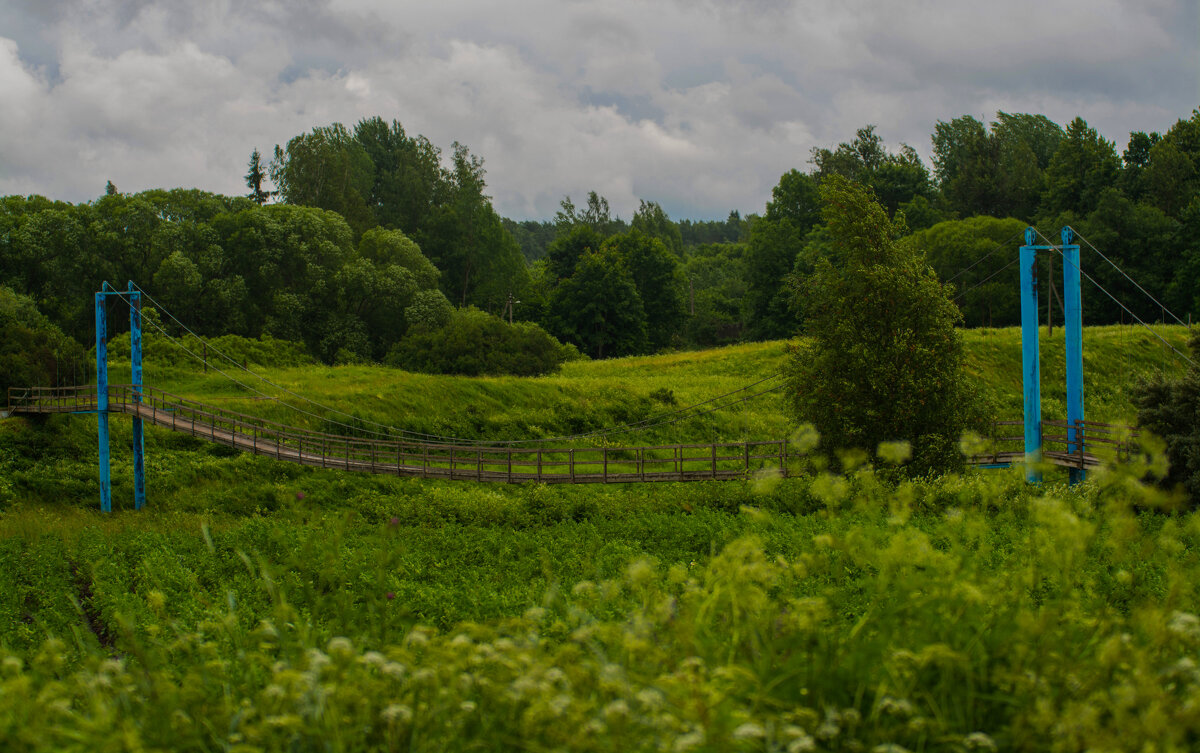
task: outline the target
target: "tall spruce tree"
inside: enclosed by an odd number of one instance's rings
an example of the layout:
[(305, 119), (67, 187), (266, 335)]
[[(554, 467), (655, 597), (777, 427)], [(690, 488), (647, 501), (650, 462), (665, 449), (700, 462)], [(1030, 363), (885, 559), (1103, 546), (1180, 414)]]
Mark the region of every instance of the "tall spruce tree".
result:
[(260, 152), (255, 148), (252, 152), (248, 165), (248, 172), (245, 177), (246, 183), (251, 192), (246, 196), (260, 206), (266, 203), (273, 193), (264, 189), (264, 183), (267, 178), (267, 173), (262, 163)]

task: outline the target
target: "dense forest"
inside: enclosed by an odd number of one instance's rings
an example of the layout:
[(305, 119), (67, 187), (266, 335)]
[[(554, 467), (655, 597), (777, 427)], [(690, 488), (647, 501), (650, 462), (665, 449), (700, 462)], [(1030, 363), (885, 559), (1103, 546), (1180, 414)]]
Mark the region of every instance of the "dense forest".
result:
[[(893, 153), (871, 125), (843, 144), (812, 150), (805, 166), (783, 173), (761, 213), (731, 212), (723, 221), (672, 220), (658, 203), (646, 199), (628, 221), (614, 215), (604, 197), (592, 192), (578, 204), (566, 196), (552, 221), (515, 221), (498, 216), (487, 193), (483, 160), (456, 142), (447, 156), (428, 139), (378, 117), (315, 128), (277, 147), (267, 163), (256, 149), (245, 176), (249, 194), (233, 197), (180, 188), (124, 194), (111, 184), (92, 202), (72, 204), (33, 195), (0, 198), (0, 288), (8, 288), (0, 322), (6, 342), (30, 342), (34, 329), (50, 326), (67, 337), (41, 341), (42, 362), (92, 337), (92, 294), (103, 280), (135, 282), (200, 335), (232, 334), (302, 342), (314, 357), (329, 363), (372, 361), (478, 373), (510, 370), (512, 359), (497, 353), (495, 364), (476, 353), (469, 369), (460, 365), (476, 339), (521, 343), (546, 369), (578, 353), (597, 358), (792, 336), (805, 316), (794, 292), (822, 258), (833, 253), (818, 211), (818, 187), (835, 174), (867, 186), (944, 282), (954, 285), (966, 326), (1006, 326), (1018, 322), (1015, 256), (1022, 228), (1031, 223), (1053, 239), (1064, 224), (1074, 227), (1084, 242), (1083, 264), (1095, 281), (1147, 322), (1167, 315), (1116, 269), (1121, 269), (1182, 318), (1200, 314), (1200, 123), (1199, 110), (1162, 133), (1132, 132), (1123, 151), (1078, 117), (1064, 127), (1041, 115), (1000, 113), (987, 125), (969, 115), (935, 124), (932, 169), (906, 144)], [(1126, 322), (1130, 316), (1099, 289), (1085, 285), (1085, 317), (1090, 324)], [(428, 354), (457, 342), (458, 355)]]

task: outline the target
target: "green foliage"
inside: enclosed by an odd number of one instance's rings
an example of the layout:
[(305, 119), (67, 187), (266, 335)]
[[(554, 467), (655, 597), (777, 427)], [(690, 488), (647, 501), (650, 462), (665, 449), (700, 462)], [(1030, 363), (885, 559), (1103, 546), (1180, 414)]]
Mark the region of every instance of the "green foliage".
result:
[(571, 227), (558, 235), (547, 249), (547, 272), (555, 284), (572, 276), (581, 258), (587, 253), (599, 251), (603, 243), (603, 237), (591, 227), (585, 224), (580, 224)]
[[(1135, 398), (1138, 407), (1137, 424), (1141, 429), (1151, 432), (1165, 442), (1169, 468), (1160, 480), (1166, 488), (1182, 487), (1191, 498), (1193, 506), (1200, 502), (1200, 368), (1193, 364), (1186, 374), (1178, 379), (1160, 375), (1139, 382)], [(1190, 345), (1193, 360), (1200, 359), (1200, 336), (1193, 336)]]
[(811, 278), (796, 281), (796, 293), (805, 310), (805, 328), (811, 339), (794, 347), (788, 368), (789, 404), (797, 421), (814, 423), (827, 448), (864, 450), (872, 457), (881, 442), (904, 440), (913, 445), (912, 471), (943, 470), (960, 462), (955, 444), (967, 423), (968, 393), (964, 378), (962, 340), (955, 327), (961, 316), (933, 272), (910, 244), (895, 241), (900, 231), (865, 189), (835, 175), (822, 182), (823, 210), (839, 266), (823, 258)]
[(421, 327), (428, 329), (436, 329), (442, 327), (448, 322), (455, 310), (453, 306), (438, 289), (417, 292), (413, 297), (411, 303), (404, 313), (405, 318), (410, 328)]
[[(180, 335), (176, 343), (144, 324), (143, 339), (143, 359), (148, 369), (169, 371), (174, 378), (176, 371), (203, 372), (205, 363), (187, 352), (184, 348), (201, 357), (207, 352), (210, 366), (227, 370), (231, 367), (230, 360), (237, 364), (276, 368), (311, 366), (317, 363), (301, 343), (276, 339), (269, 336), (254, 339), (231, 335), (211, 338), (201, 341), (190, 335)], [(108, 352), (111, 364), (130, 360), (130, 341), (129, 332), (108, 339)], [(143, 310), (144, 319), (157, 318), (157, 312), (149, 307)], [(221, 353), (225, 354), (229, 359), (222, 358)]]
[[(1001, 250), (991, 256), (994, 260), (1010, 258), (1015, 248), (1022, 243), (1021, 233), (1027, 226), (1018, 220), (979, 216), (961, 220), (941, 222), (928, 229), (913, 233), (909, 242), (919, 251), (942, 280), (951, 280), (956, 290), (956, 302), (962, 312), (965, 327), (1000, 327), (1015, 326), (1020, 324), (1019, 271), (1015, 266), (1005, 273), (996, 274), (1001, 264), (975, 263), (1000, 246)], [(1007, 251), (1002, 247), (1005, 243), (1011, 248)]]
[[(852, 142), (839, 144), (836, 150), (813, 147), (811, 161), (815, 167), (814, 174), (819, 180), (836, 174), (869, 187), (891, 217), (901, 204), (909, 202), (919, 196), (927, 197), (933, 193), (928, 172), (912, 147), (904, 144), (898, 154), (889, 153), (883, 146), (882, 138), (874, 132), (875, 126), (869, 125), (858, 130)], [(816, 196), (812, 195), (811, 204), (815, 221)], [(772, 214), (768, 205), (768, 218)]]
[(630, 224), (630, 230), (642, 233), (650, 237), (658, 239), (673, 254), (678, 257), (683, 255), (684, 248), (682, 235), (676, 223), (672, 222), (663, 208), (656, 202), (641, 200), (638, 210), (633, 217)]
[(476, 309), (456, 310), (441, 327), (417, 326), (389, 354), (387, 363), (412, 371), (435, 374), (537, 376), (554, 372), (572, 356), (573, 346), (564, 346), (535, 324), (527, 322), (507, 323), (496, 316)]
[(628, 233), (612, 236), (603, 245), (602, 252), (613, 252), (632, 278), (643, 307), (647, 337), (647, 348), (651, 351), (658, 351), (679, 340), (679, 332), (685, 316), (682, 282), (678, 260), (661, 240), (635, 229)]
[(0, 286), (0, 394), (6, 401), (9, 387), (50, 386), (74, 384), (89, 373), (86, 353), (80, 345), (65, 335), (38, 310), (33, 300)]
[(687, 340), (704, 348), (740, 341), (745, 331), (745, 316), (743, 302), (747, 294), (745, 244), (723, 243), (699, 247), (692, 250), (685, 259), (682, 272), (688, 282), (689, 314), (687, 321)]
[(1095, 207), (1104, 191), (1115, 184), (1121, 164), (1113, 143), (1104, 139), (1081, 118), (1076, 118), (1068, 125), (1065, 135), (1047, 169), (1047, 187), (1042, 207), (1043, 213), (1052, 214), (1067, 212), (1085, 214)]
[(792, 271), (804, 245), (806, 235), (818, 223), (819, 207), (816, 178), (793, 170), (784, 174), (772, 193), (772, 201), (768, 203), (766, 216), (752, 221), (746, 252), (746, 313), (751, 332), (758, 340), (792, 336), (795, 331), (795, 321), (784, 280)]
[(246, 183), (251, 192), (246, 197), (261, 206), (276, 192), (269, 191), (264, 187), (264, 183), (267, 179), (267, 172), (262, 163), (262, 158), (256, 147), (252, 152), (248, 165), (248, 172), (245, 177)]
[(934, 161), (938, 182), (950, 206), (962, 216), (985, 214), (996, 217), (1018, 217), (1029, 221), (1037, 214), (1046, 184), (1046, 171), (1065, 136), (1062, 129), (1043, 115), (999, 113), (989, 132), (982, 123), (968, 115), (946, 122), (938, 121), (933, 137)]
[[(0, 523), (0, 720), (8, 747), (32, 751), (98, 748), (276, 750), (510, 750), (515, 746), (589, 751), (692, 750), (994, 750), (1185, 749), (1200, 728), (1187, 698), (1199, 691), (1192, 663), (1200, 638), (1195, 610), (1200, 518), (1156, 510), (1167, 499), (1119, 470), (1080, 489), (1026, 485), (1014, 472), (888, 484), (866, 468), (844, 479), (821, 473), (778, 483), (498, 489), (412, 482), (308, 469), (276, 474), (270, 462), (248, 458), (237, 477), (187, 490), (217, 500), (249, 493), (278, 505), (270, 514), (198, 515), (163, 510), (105, 517), (66, 505), (10, 510)], [(169, 472), (210, 474), (212, 465)]]
[(595, 358), (616, 357), (644, 352), (647, 346), (647, 321), (642, 300), (629, 269), (615, 249), (605, 248), (597, 252), (585, 253), (578, 261), (571, 277), (561, 282), (554, 292), (550, 304), (550, 331), (562, 340), (575, 344), (583, 352)]
[(374, 224), (368, 201), (374, 181), (374, 168), (370, 157), (363, 147), (340, 122), (329, 126), (316, 127), (309, 133), (296, 136), (289, 140), (284, 149), (276, 145), (269, 176), (278, 188), (281, 199), (288, 204), (316, 207), (337, 212), (360, 234)]

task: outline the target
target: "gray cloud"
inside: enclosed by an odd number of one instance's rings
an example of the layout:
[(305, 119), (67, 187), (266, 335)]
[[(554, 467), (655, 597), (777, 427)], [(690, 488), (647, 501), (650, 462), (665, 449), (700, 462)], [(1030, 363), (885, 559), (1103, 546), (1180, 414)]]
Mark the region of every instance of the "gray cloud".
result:
[(270, 148), (313, 126), (381, 114), (445, 147), (459, 140), (485, 159), (490, 191), (500, 212), (516, 217), (552, 215), (562, 195), (598, 190), (627, 218), (642, 198), (658, 200), (675, 216), (722, 217), (730, 208), (759, 212), (782, 171), (805, 165), (810, 148), (850, 139), (857, 127), (874, 122), (890, 145), (908, 142), (927, 156), (933, 124), (967, 113), (988, 121), (997, 110), (1043, 113), (1062, 123), (1080, 114), (1123, 148), (1129, 130), (1162, 130), (1197, 105), (1197, 10), (1187, 0), (1020, 0), (1002, 4), (933, 0), (903, 4), (850, 0), (732, 2), (728, 0), (511, 0), (505, 3), (450, 2), (417, 7), (378, 0), (276, 0), (246, 4), (228, 0), (73, 0), (53, 3), (13, 0), (0, 10), (0, 193), (40, 193), (71, 200), (93, 199), (109, 178), (123, 190), (181, 185), (240, 194), (249, 150)]

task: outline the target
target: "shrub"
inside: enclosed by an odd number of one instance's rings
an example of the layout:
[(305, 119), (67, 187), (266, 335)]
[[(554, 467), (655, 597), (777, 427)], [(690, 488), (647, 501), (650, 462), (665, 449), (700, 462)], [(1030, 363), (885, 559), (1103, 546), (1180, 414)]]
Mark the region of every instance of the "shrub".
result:
[(495, 375), (538, 376), (554, 372), (566, 361), (578, 358), (578, 351), (572, 346), (564, 345), (533, 323), (521, 322), (510, 325), (498, 317), (472, 307), (454, 312), (442, 327), (418, 325), (389, 353), (387, 364), (412, 371), (472, 376)]
[[(1148, 430), (1165, 441), (1169, 467), (1167, 473), (1161, 480), (1164, 486), (1172, 487), (1182, 485), (1194, 503), (1200, 500), (1200, 369), (1193, 365), (1181, 379), (1169, 379), (1165, 376), (1142, 382), (1136, 391), (1135, 400), (1138, 406), (1138, 423), (1141, 428)], [(1200, 334), (1192, 338), (1190, 345), (1194, 360), (1200, 358)]]

